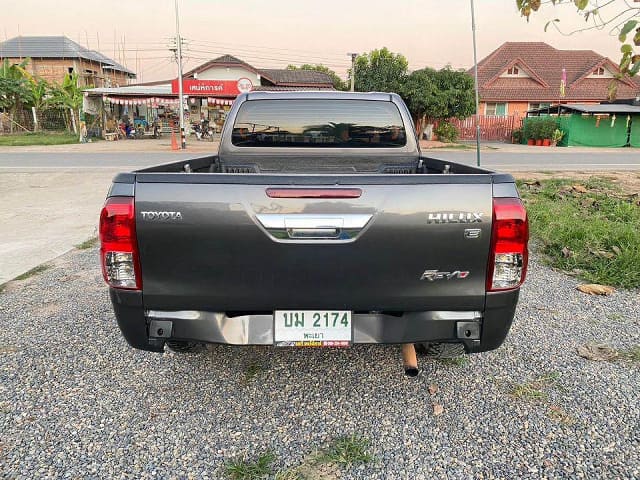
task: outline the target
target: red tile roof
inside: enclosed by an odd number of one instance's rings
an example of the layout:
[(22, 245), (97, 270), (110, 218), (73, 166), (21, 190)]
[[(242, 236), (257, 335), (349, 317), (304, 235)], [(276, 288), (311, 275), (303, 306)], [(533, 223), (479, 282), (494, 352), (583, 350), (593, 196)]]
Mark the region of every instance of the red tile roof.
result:
[[(610, 59), (590, 50), (558, 50), (543, 42), (506, 42), (478, 63), (478, 69), (480, 97), (481, 101), (546, 101), (550, 102), (567, 101), (607, 101), (609, 85), (613, 79), (603, 78), (586, 78), (599, 66), (604, 66), (613, 73), (618, 72), (618, 68)], [(618, 82), (618, 98), (631, 98), (640, 94), (640, 80), (626, 78)], [(532, 78), (504, 78), (500, 76), (513, 65), (518, 65)], [(566, 69), (567, 81), (565, 98), (560, 99), (560, 85), (563, 67)], [(473, 75), (473, 68), (467, 72)]]

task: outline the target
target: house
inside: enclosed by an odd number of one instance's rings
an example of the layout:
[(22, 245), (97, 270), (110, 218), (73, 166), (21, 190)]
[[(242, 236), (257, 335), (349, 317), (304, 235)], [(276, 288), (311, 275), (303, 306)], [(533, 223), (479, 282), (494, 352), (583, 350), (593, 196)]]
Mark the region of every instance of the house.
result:
[(127, 85), (136, 77), (135, 73), (99, 52), (85, 48), (65, 36), (19, 36), (0, 43), (0, 62), (7, 58), (12, 63), (19, 63), (25, 59), (30, 59), (26, 69), (33, 75), (43, 79), (50, 83), (61, 83), (66, 75), (74, 72), (78, 74), (78, 82), (80, 86), (94, 86), (98, 87)]
[[(523, 116), (528, 110), (545, 107), (553, 103), (573, 104), (596, 104), (607, 100), (610, 86), (619, 69), (613, 61), (591, 50), (559, 50), (543, 42), (506, 42), (478, 63), (478, 77), (480, 104), (480, 114), (485, 115), (507, 116), (516, 115)], [(640, 84), (638, 80), (626, 77), (617, 81), (617, 97), (622, 98), (634, 98), (640, 93)], [(474, 75), (474, 70), (470, 69), (467, 73)]]

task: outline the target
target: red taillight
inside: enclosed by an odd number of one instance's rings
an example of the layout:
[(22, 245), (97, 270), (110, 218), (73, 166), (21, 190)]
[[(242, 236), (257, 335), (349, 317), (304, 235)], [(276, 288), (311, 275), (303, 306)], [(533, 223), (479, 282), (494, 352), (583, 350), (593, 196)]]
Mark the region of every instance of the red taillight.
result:
[(528, 261), (528, 221), (526, 211), (520, 199), (516, 198), (493, 198), (493, 216), (491, 248), (487, 274), (487, 291), (494, 291), (507, 290), (519, 287), (525, 280)]
[(335, 199), (350, 198), (358, 198), (362, 195), (362, 190), (358, 188), (266, 188), (267, 197), (274, 198), (331, 198)]
[(142, 288), (141, 273), (135, 226), (135, 212), (134, 199), (130, 197), (109, 197), (106, 202), (101, 212), (99, 229), (101, 245), (100, 255), (103, 274), (105, 281), (111, 286), (117, 288), (140, 290)]

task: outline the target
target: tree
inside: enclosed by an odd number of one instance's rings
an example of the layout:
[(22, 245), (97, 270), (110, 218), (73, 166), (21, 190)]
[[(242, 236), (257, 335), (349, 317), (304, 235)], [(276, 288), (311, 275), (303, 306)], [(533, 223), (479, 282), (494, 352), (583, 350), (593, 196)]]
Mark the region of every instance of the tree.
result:
[[(583, 28), (568, 32), (562, 31), (559, 25), (560, 19), (556, 18), (546, 23), (545, 30), (551, 25), (562, 34), (571, 35), (580, 31), (591, 30), (608, 30), (608, 34), (616, 34), (621, 42), (620, 76), (626, 75), (635, 76), (640, 72), (640, 50), (636, 47), (640, 47), (640, 2), (634, 0), (633, 4), (626, 0), (609, 0), (599, 5), (597, 0), (549, 0), (557, 9), (561, 4), (574, 5), (577, 9), (577, 14), (583, 17), (587, 25)], [(528, 22), (530, 16), (539, 10), (543, 2), (539, 0), (516, 0), (517, 7), (522, 16), (526, 17)], [(615, 83), (612, 83), (613, 90), (609, 93), (615, 94)]]
[(355, 67), (355, 91), (363, 91), (399, 92), (406, 78), (408, 70), (408, 63), (406, 58), (401, 54), (394, 54), (385, 47), (378, 50), (373, 50), (366, 54), (360, 55), (356, 58)]
[(332, 80), (333, 86), (336, 90), (348, 90), (348, 86), (336, 73), (336, 72), (322, 64), (304, 64), (299, 66), (293, 65), (288, 65), (287, 68), (289, 70), (299, 70), (316, 71), (324, 73), (330, 76)]
[[(78, 75), (75, 73), (65, 75), (62, 84), (54, 84), (51, 88), (49, 103), (58, 108), (64, 108), (67, 127), (70, 131), (73, 122), (75, 122), (75, 118), (71, 119), (66, 112), (70, 110), (74, 115), (78, 115), (77, 120), (79, 121), (79, 112), (83, 103), (83, 90), (78, 85)], [(79, 125), (78, 122), (74, 124)]]
[(472, 77), (462, 71), (455, 71), (447, 67), (440, 70), (435, 70), (431, 68), (426, 68), (412, 72), (406, 79), (400, 92), (412, 115), (418, 134), (422, 132), (425, 122), (429, 120), (446, 119), (454, 117), (459, 118), (465, 118), (474, 113), (475, 109), (474, 85)]
[(25, 69), (29, 59), (25, 60), (19, 64), (11, 64), (8, 59), (5, 59), (0, 67), (0, 108), (8, 110), (10, 121), (10, 132), (13, 133), (15, 121), (14, 120), (16, 112), (24, 105), (29, 103), (32, 99), (29, 81), (29, 76)]

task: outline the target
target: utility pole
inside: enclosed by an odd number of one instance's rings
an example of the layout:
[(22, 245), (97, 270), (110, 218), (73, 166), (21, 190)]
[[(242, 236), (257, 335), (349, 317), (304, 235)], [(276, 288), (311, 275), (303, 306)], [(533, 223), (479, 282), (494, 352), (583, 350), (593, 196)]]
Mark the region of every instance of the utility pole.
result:
[(355, 62), (358, 55), (357, 53), (347, 53), (348, 56), (351, 56), (351, 76), (350, 74), (351, 80), (350, 87), (350, 91), (353, 92), (355, 91)]
[(481, 165), (480, 156), (480, 146), (479, 103), (478, 67), (476, 44), (476, 29), (475, 20), (474, 1), (470, 0), (472, 24), (473, 49), (474, 63), (475, 89), (475, 104), (476, 112), (475, 116), (476, 124), (476, 146), (477, 166)]
[(175, 0), (176, 31), (177, 54), (178, 72), (179, 105), (179, 117), (180, 127), (181, 149), (185, 149), (186, 147), (185, 124), (184, 117), (184, 102), (183, 81), (182, 58), (182, 38), (180, 34), (179, 13), (178, 0)]

